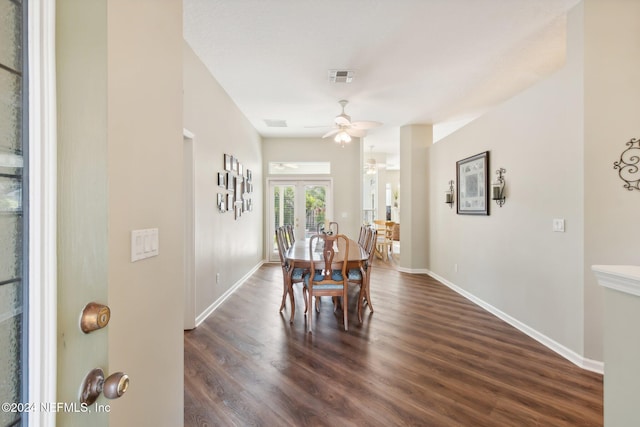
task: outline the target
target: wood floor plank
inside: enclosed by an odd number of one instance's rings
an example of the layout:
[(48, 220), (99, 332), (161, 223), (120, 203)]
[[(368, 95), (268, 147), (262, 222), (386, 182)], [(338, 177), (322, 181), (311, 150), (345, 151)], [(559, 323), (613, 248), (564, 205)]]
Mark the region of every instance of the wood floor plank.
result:
[(388, 264), (376, 259), (371, 282), (371, 297), (375, 313), (365, 306), (362, 325), (355, 314), (357, 289), (349, 295), (349, 332), (343, 330), (341, 309), (334, 313), (330, 299), (323, 299), (319, 312), (313, 315), (313, 334), (307, 334), (302, 293), (298, 286), (295, 291), (296, 311), (294, 322), (289, 324), (289, 300), (283, 313), (278, 313), (282, 292), (282, 274), (279, 265), (265, 264), (199, 327), (185, 334), (185, 426), (337, 426), (388, 426), (392, 425), (443, 426), (603, 426), (602, 376), (581, 369), (459, 295), (429, 276), (400, 273)]

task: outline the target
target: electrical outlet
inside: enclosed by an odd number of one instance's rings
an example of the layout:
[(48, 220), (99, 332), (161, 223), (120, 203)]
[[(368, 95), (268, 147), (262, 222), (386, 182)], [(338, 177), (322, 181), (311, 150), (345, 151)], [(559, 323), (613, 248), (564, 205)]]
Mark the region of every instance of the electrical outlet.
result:
[(458, 264), (456, 264), (458, 263), (454, 264), (454, 272), (456, 272), (457, 274), (458, 270)]
[(220, 273), (216, 273), (216, 284), (218, 284), (220, 280)]

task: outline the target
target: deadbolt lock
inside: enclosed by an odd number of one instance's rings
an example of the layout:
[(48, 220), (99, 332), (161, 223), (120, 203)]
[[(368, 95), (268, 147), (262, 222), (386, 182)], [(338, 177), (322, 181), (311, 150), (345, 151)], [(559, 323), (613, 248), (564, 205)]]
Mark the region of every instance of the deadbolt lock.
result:
[(95, 402), (101, 393), (108, 399), (116, 399), (123, 395), (127, 390), (129, 386), (129, 379), (128, 375), (122, 372), (115, 372), (105, 379), (103, 370), (99, 368), (91, 370), (85, 378), (81, 387), (80, 402), (90, 406)]
[(89, 333), (96, 330), (103, 328), (107, 325), (110, 319), (110, 310), (108, 306), (93, 302), (91, 302), (85, 306), (82, 312), (80, 323), (81, 330), (85, 333)]

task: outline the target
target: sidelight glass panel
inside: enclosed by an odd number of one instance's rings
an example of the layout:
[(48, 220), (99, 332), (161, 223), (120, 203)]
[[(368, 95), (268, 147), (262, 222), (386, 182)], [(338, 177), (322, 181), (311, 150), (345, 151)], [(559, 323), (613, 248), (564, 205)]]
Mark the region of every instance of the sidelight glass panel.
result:
[[(21, 77), (0, 67), (0, 153), (11, 153), (20, 152), (22, 148), (22, 133), (21, 129), (22, 125), (22, 112)], [(0, 0), (1, 2), (8, 0)]]
[(22, 262), (22, 218), (19, 216), (0, 214), (0, 252), (3, 256), (0, 256), (0, 283), (12, 280), (21, 276)]
[[(0, 340), (3, 344), (0, 348), (0, 400), (3, 402), (21, 402), (21, 385), (22, 371), (20, 350), (22, 346), (21, 340), (22, 334), (22, 324), (20, 311), (15, 308), (0, 312)], [(20, 413), (0, 411), (0, 426), (6, 426), (21, 425), (13, 423), (20, 419)], [(10, 298), (22, 293), (20, 289), (16, 288), (11, 290), (11, 295), (2, 295), (0, 298), (4, 303), (4, 298)], [(4, 285), (0, 287), (0, 293), (5, 288), (14, 285)]]
[[(24, 158), (23, 129), (24, 121), (23, 54), (24, 3), (19, 0), (0, 0), (0, 403), (16, 403), (29, 401), (23, 386), (25, 373), (23, 362), (26, 358), (26, 345), (24, 317), (26, 313), (25, 301), (26, 297), (25, 280), (26, 263), (24, 259), (26, 233), (25, 229), (26, 223), (23, 211), (26, 196), (23, 192), (24, 186)], [(20, 412), (0, 411), (0, 427), (22, 426), (23, 420)]]
[(21, 2), (14, 0), (0, 0), (0, 63), (14, 70), (20, 70), (22, 59), (22, 42), (21, 44), (22, 34), (21, 27), (22, 13)]

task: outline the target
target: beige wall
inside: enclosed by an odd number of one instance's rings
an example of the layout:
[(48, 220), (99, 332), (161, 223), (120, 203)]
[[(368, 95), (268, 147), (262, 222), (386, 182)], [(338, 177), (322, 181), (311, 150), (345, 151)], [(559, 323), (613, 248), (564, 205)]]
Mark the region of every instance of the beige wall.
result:
[[(566, 65), (557, 73), (499, 106), (431, 147), (430, 177), (431, 206), (430, 243), (430, 270), (451, 283), (539, 334), (551, 345), (577, 360), (584, 356), (601, 360), (601, 352), (584, 353), (584, 239), (583, 196), (584, 184), (582, 34), (581, 10), (570, 13), (568, 51)], [(494, 171), (500, 167), (506, 168), (506, 204), (501, 208), (490, 200), (490, 216), (457, 215), (444, 201), (443, 193), (448, 187), (448, 181), (456, 178), (456, 161), (486, 150), (490, 151), (490, 181), (495, 178)], [(552, 231), (552, 218), (565, 218), (566, 233), (556, 233)], [(586, 316), (600, 316), (597, 312)]]
[[(263, 164), (266, 172), (270, 161), (284, 162), (303, 161), (331, 161), (331, 177), (333, 181), (333, 206), (334, 210), (333, 217), (339, 223), (340, 233), (357, 238), (361, 222), (361, 197), (362, 175), (360, 145), (357, 139), (341, 148), (330, 139), (314, 138), (263, 138)], [(286, 179), (296, 179), (292, 175), (284, 175)], [(265, 217), (269, 207), (265, 205)]]
[[(109, 371), (123, 370), (130, 374), (132, 383), (128, 394), (114, 403), (109, 422), (113, 426), (153, 425), (158, 426), (177, 426), (183, 423), (183, 367), (182, 300), (184, 287), (183, 258), (183, 234), (184, 226), (182, 148), (182, 2), (178, 0), (158, 2), (151, 0), (108, 0), (108, 9), (108, 144), (109, 210), (109, 302), (113, 311), (113, 320), (109, 327)], [(157, 227), (159, 231), (159, 256), (134, 263), (130, 263), (130, 230)]]
[(640, 222), (636, 219), (640, 209), (640, 193), (622, 188), (623, 182), (613, 168), (613, 162), (619, 159), (627, 141), (633, 138), (640, 138), (640, 129), (638, 121), (640, 114), (640, 81), (637, 74), (640, 69), (640, 26), (636, 23), (640, 13), (640, 2), (629, 0), (602, 1), (591, 0), (584, 2), (585, 44), (585, 196), (584, 204), (585, 218), (585, 309), (590, 315), (585, 318), (585, 346), (588, 354), (601, 354), (603, 293), (589, 267), (595, 264), (640, 264), (638, 253), (637, 237), (640, 233)]
[[(182, 323), (183, 267), (182, 140), (182, 3), (178, 1), (84, 1), (58, 0), (57, 14), (59, 153), (59, 272), (58, 401), (75, 403), (82, 379), (90, 367), (102, 367), (107, 375), (120, 370), (130, 375), (131, 384), (126, 394), (118, 400), (108, 401), (100, 397), (98, 404), (110, 404), (109, 415), (58, 413), (58, 424), (68, 426), (104, 425), (123, 426), (145, 425), (177, 426), (183, 423), (183, 346)], [(108, 303), (112, 311), (111, 321), (105, 329), (89, 335), (78, 333), (78, 316), (83, 305), (93, 300)], [(159, 256), (134, 263), (130, 262), (130, 231), (141, 228), (159, 228)]]
[[(603, 294), (590, 270), (592, 264), (638, 264), (634, 236), (640, 232), (635, 216), (640, 209), (640, 198), (625, 189), (613, 166), (630, 139), (637, 136), (638, 98), (640, 87), (635, 71), (640, 64), (639, 30), (632, 20), (640, 14), (640, 4), (627, 0), (605, 2), (589, 0), (572, 9), (568, 20), (566, 64), (560, 71), (438, 143), (431, 150), (432, 201), (431, 244), (431, 271), (523, 325), (549, 345), (573, 360), (594, 368), (603, 357)], [(507, 201), (502, 209), (492, 204), (490, 217), (466, 217), (453, 214), (440, 199), (447, 181), (455, 177), (455, 161), (485, 150), (491, 151), (491, 170), (506, 167)], [(566, 233), (551, 232), (552, 218), (565, 218)]]
[[(183, 46), (184, 90), (184, 127), (193, 133), (195, 201), (195, 263), (196, 315), (201, 317), (211, 310), (214, 305), (248, 273), (258, 266), (263, 261), (263, 218), (262, 214), (263, 196), (262, 150), (260, 137), (186, 42)], [(237, 157), (253, 174), (254, 190), (252, 197), (255, 210), (243, 214), (239, 220), (234, 219), (233, 212), (219, 213), (216, 204), (217, 193), (227, 194), (223, 189), (217, 187), (217, 173), (224, 171), (224, 153)], [(216, 283), (216, 273), (220, 273), (220, 279)]]
[(595, 313), (585, 318), (585, 347), (587, 354), (600, 352), (604, 335), (605, 383), (605, 426), (636, 425), (638, 418), (638, 370), (637, 357), (640, 352), (636, 329), (638, 322), (638, 297), (599, 287), (590, 266), (596, 264), (624, 264), (639, 265), (637, 237), (640, 233), (640, 223), (637, 218), (640, 207), (640, 193), (623, 189), (623, 182), (613, 168), (613, 162), (617, 161), (630, 138), (640, 138), (638, 119), (640, 115), (640, 81), (637, 76), (640, 65), (640, 28), (637, 23), (640, 12), (640, 2), (629, 0), (602, 1), (588, 0), (584, 2), (585, 44), (585, 196), (584, 204), (585, 218), (585, 313)]

